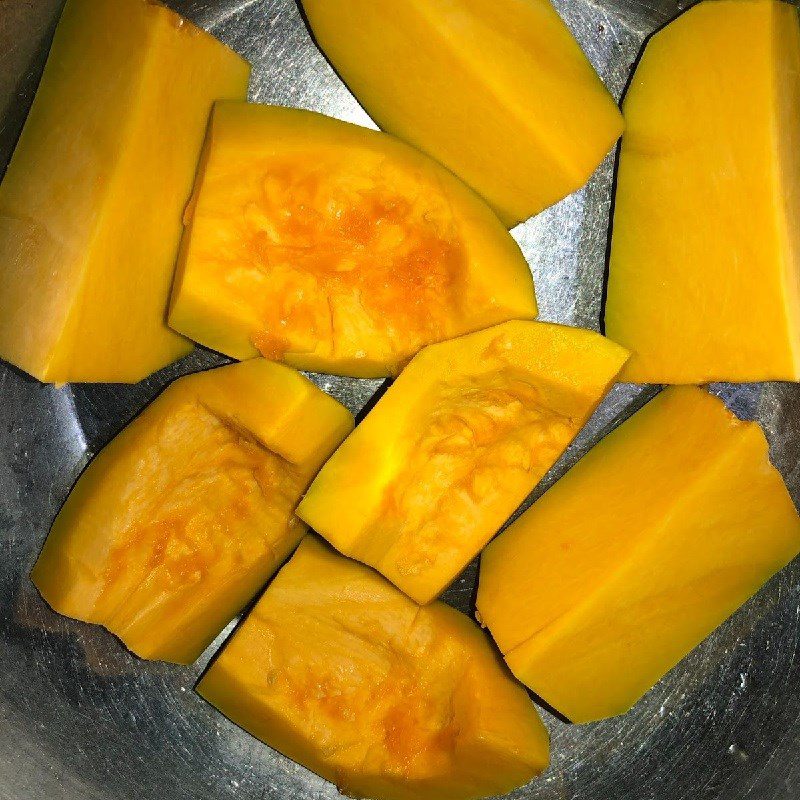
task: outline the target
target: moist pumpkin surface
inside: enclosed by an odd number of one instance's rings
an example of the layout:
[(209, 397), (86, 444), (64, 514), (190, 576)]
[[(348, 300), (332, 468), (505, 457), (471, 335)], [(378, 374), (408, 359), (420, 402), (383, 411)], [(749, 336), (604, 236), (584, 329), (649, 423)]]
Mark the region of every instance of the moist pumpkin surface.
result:
[(186, 232), (170, 316), (173, 327), (200, 342), (237, 358), (259, 354), (303, 368), (361, 376), (390, 375), (425, 345), (511, 318), (532, 318), (537, 314), (532, 278), (517, 245), (487, 207), (460, 182), (434, 162), (387, 135), (303, 111), (223, 102), (215, 110), (195, 195), (186, 213)]
[(414, 358), (345, 443), (325, 465), (298, 507), (298, 515), (342, 552), (373, 566), (418, 602), (425, 603), (437, 597), (499, 529), (561, 455), (605, 395), (629, 354), (597, 333), (563, 326), (517, 320), (426, 348)]
[[(178, 379), (98, 455), (84, 472), (57, 517), (31, 576), (49, 605), (63, 614), (105, 626), (141, 657), (191, 663), (264, 584), (300, 540), (306, 529), (293, 510), (319, 466), (352, 427), (352, 417), (345, 409), (292, 369), (260, 359)], [(303, 444), (296, 443), (298, 429), (304, 431)]]
[(546, 767), (549, 755), (548, 736), (528, 695), (510, 678), (479, 628), (467, 617), (439, 602), (422, 609), (374, 571), (337, 553), (310, 535), (280, 572), (199, 683), (197, 691), (229, 717), (261, 740), (330, 780), (348, 795), (396, 800), (460, 800), (504, 793), (528, 781)]

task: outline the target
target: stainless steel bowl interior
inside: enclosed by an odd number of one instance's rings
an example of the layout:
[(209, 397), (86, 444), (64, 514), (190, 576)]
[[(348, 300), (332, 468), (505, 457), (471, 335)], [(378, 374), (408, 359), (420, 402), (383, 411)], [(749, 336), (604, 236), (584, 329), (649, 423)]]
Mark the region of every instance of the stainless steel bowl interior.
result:
[[(277, 800), (337, 797), (335, 788), (240, 731), (191, 691), (213, 648), (192, 669), (139, 661), (104, 631), (57, 616), (42, 602), (27, 575), (56, 512), (86, 461), (173, 376), (221, 361), (203, 350), (137, 386), (44, 386), (0, 364), (0, 800)], [(800, 700), (794, 687), (800, 684), (800, 566), (793, 564), (666, 678), (626, 717), (590, 726), (571, 726), (545, 713), (553, 740), (553, 766), (543, 778), (509, 796), (522, 800), (796, 800), (800, 795)], [(293, 0), (174, 0), (169, 4), (219, 36), (255, 64), (251, 99), (313, 109), (363, 124), (371, 124), (312, 43)], [(596, 328), (599, 324), (614, 162), (610, 156), (585, 188), (513, 232), (529, 259), (537, 282), (544, 319)], [(644, 37), (681, 10), (674, 0), (557, 0), (557, 5), (610, 89), (620, 96)], [(0, 0), (0, 165), (6, 164), (33, 96), (61, 0)], [(712, 386), (740, 416), (761, 421), (771, 440), (773, 461), (783, 473), (796, 501), (800, 501), (800, 389), (786, 384)], [(578, 441), (538, 491), (566, 470), (593, 442), (655, 394), (656, 389), (620, 385), (608, 398)], [(314, 376), (319, 383), (358, 412), (381, 383)], [(474, 564), (448, 593), (448, 602), (470, 612), (476, 573)]]

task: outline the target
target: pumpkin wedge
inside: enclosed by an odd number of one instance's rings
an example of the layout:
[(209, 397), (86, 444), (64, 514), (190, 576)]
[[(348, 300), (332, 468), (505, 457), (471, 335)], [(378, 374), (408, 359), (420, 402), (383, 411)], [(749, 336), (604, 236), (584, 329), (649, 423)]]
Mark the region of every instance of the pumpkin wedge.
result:
[(239, 103), (220, 103), (214, 112), (195, 193), (186, 215), (187, 225), (170, 314), (170, 325), (193, 340), (240, 360), (260, 354), (302, 369), (362, 377), (390, 376), (424, 345), (514, 318), (535, 318), (537, 310), (531, 273), (517, 245), (486, 205), (440, 165), (392, 137), (307, 111)]
[(62, 383), (74, 381), (136, 382), (190, 351), (192, 344), (166, 327), (166, 310), (181, 233), (181, 216), (191, 190), (212, 103), (218, 98), (245, 99), (250, 66), (232, 51), (161, 4), (147, 0), (67, 0), (40, 87), (0, 191), (0, 356), (44, 382)]
[(422, 609), (373, 571), (339, 555), (309, 535), (225, 646), (196, 689), (228, 717), (262, 741), (338, 785), (347, 796), (392, 800), (466, 800), (505, 793), (525, 783), (548, 766), (549, 737), (528, 695), (509, 676), (481, 630), (467, 617), (440, 602)]
[(31, 576), (44, 598), (59, 613), (102, 625), (117, 635), (135, 653), (146, 658), (190, 664), (263, 585), (302, 538), (304, 527), (294, 515), (295, 505), (319, 466), (353, 427), (351, 413), (292, 369), (260, 359), (178, 379), (96, 457), (80, 478), (56, 520)]
[(481, 559), (478, 610), (518, 678), (574, 722), (588, 722), (624, 713), (671, 668), (800, 551), (800, 521), (780, 475), (769, 462), (767, 442), (758, 424), (736, 420), (718, 399), (693, 386), (669, 388), (606, 438), (485, 550)]
[(800, 148), (800, 26), (795, 6), (776, 0), (717, 0), (699, 3), (654, 36), (648, 44), (623, 104), (628, 126), (622, 144), (615, 209), (606, 318), (606, 333), (634, 353), (623, 374), (626, 380), (645, 383), (699, 384), (714, 381), (800, 380)]
[(555, 325), (518, 320), (424, 349), (411, 363), (322, 470), (298, 508), (298, 515), (342, 552), (375, 567), (417, 602), (428, 603), (444, 590), (498, 530), (568, 446), (608, 390), (627, 357), (627, 352), (595, 332)]
[(315, 38), (343, 79), (381, 128), (405, 140), (442, 162), (488, 201), (508, 226), (522, 221), (583, 186), (622, 133), (623, 121), (619, 109), (549, 0), (404, 0), (400, 3), (371, 0), (301, 0)]

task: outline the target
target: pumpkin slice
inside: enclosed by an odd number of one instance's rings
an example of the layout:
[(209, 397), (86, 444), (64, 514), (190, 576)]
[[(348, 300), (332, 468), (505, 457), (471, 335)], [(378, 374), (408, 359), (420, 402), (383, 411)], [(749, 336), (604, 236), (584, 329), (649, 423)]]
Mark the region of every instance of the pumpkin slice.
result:
[(800, 119), (800, 26), (795, 6), (774, 0), (716, 0), (696, 5), (656, 35), (647, 46), (624, 103), (628, 129), (622, 143), (615, 211), (606, 318), (606, 333), (634, 353), (622, 377), (637, 382), (685, 384), (724, 381), (800, 380)]
[(556, 325), (514, 321), (423, 350), (412, 362), (323, 469), (299, 507), (297, 514), (344, 553), (375, 567), (417, 602), (425, 603), (435, 598), (485, 545), (565, 450), (608, 390), (628, 355), (623, 349), (593, 332)]
[(404, 0), (400, 3), (371, 0), (301, 0), (317, 42), (379, 127), (404, 139), (443, 163), (485, 198), (509, 226), (523, 220), (582, 187), (622, 133), (623, 123), (619, 109), (549, 0)]
[(363, 377), (389, 376), (424, 345), (510, 319), (535, 317), (537, 312), (531, 273), (516, 243), (485, 205), (443, 167), (389, 136), (306, 111), (236, 103), (221, 103), (214, 112), (197, 187), (186, 217), (187, 226), (170, 315), (171, 326), (202, 344), (241, 360), (259, 353), (303, 369)]
[(800, 521), (779, 473), (770, 465), (766, 440), (758, 424), (737, 421), (718, 399), (695, 387), (669, 388), (605, 439), (482, 553), (477, 609), (518, 678), (574, 722), (587, 722), (624, 713), (681, 659), (800, 551)]
[(525, 783), (546, 768), (549, 757), (548, 735), (529, 697), (507, 673), (484, 635), (470, 619), (440, 602), (421, 609), (372, 570), (338, 555), (313, 537), (306, 537), (289, 563), (283, 568), (200, 682), (196, 690), (224, 714), (264, 742), (336, 784), (348, 796), (392, 800), (458, 800), (503, 794)]
[(294, 515), (295, 505), (318, 468), (353, 426), (349, 412), (293, 370), (260, 359), (178, 379), (97, 456), (80, 478), (58, 516), (31, 576), (45, 599), (60, 614), (103, 625), (121, 638), (131, 650), (142, 657), (190, 664), (263, 585), (302, 538), (304, 527)]
[(250, 66), (232, 51), (161, 4), (147, 0), (67, 0), (34, 103), (0, 190), (0, 356), (41, 380), (56, 383), (75, 381), (135, 382), (190, 351), (192, 344), (166, 327), (166, 310), (181, 234), (181, 215), (190, 194), (213, 100), (246, 98)]

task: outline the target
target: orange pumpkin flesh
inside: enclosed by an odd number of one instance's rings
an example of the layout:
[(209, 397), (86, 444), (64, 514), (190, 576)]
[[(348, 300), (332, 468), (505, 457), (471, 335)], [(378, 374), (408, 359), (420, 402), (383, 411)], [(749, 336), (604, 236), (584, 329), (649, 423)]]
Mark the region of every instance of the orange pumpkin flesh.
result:
[(531, 275), (519, 248), (490, 210), (459, 181), (434, 162), (388, 136), (305, 111), (222, 102), (214, 112), (195, 196), (186, 215), (187, 227), (170, 316), (171, 326), (197, 341), (238, 359), (260, 354), (305, 369), (367, 377), (389, 375), (424, 345), (512, 318), (533, 318), (537, 312)]
[(379, 126), (437, 159), (483, 196), (509, 226), (526, 219), (581, 187), (621, 135), (622, 115), (550, 0), (303, 0), (302, 4), (316, 40), (359, 101)]
[[(190, 194), (213, 100), (246, 98), (250, 68), (236, 53), (162, 4), (148, 0), (67, 0), (57, 29), (50, 55), (32, 107), (0, 190), (0, 356), (42, 381), (59, 384), (69, 382), (137, 382), (192, 350), (192, 344), (167, 327), (164, 317), (181, 237), (181, 215)], [(0, 3), (0, 24), (8, 31), (9, 3)], [(45, 7), (40, 1), (25, 5)]]
[(198, 684), (197, 691), (251, 734), (335, 783), (348, 795), (388, 800), (460, 800), (502, 794), (527, 782), (547, 766), (549, 753), (548, 735), (527, 695), (509, 676), (484, 635), (470, 619), (439, 602), (421, 609), (372, 570), (338, 555), (313, 537), (306, 538)]
[(796, 5), (776, 0), (715, 0), (696, 4), (650, 39), (633, 79), (624, 104), (627, 127), (620, 154), (606, 314), (606, 333), (633, 352), (623, 379), (641, 383), (700, 384), (713, 381), (800, 380), (800, 277), (797, 254), (800, 243), (800, 25)]
[(574, 722), (588, 722), (624, 713), (671, 668), (800, 551), (800, 519), (778, 471), (769, 463), (768, 444), (759, 425), (736, 420), (718, 399), (696, 387), (670, 387), (608, 436), (482, 553), (477, 606), (516, 676)]
[(359, 427), (322, 469), (298, 509), (298, 515), (342, 552), (375, 567), (418, 603), (434, 599), (484, 546), (564, 451), (607, 391), (627, 357), (627, 352), (594, 332), (520, 320), (429, 347), (416, 356)]
[(397, 194), (389, 167), (383, 182), (370, 173), (372, 166), (359, 172), (350, 165), (346, 173), (338, 156), (327, 163), (300, 165), (288, 161), (270, 166), (264, 200), (249, 231), (236, 255), (253, 266), (268, 264), (273, 267), (272, 278), (265, 291), (243, 279), (236, 287), (242, 300), (257, 297), (265, 331), (255, 334), (254, 343), (264, 356), (280, 358), (288, 351), (307, 352), (321, 336), (331, 335), (334, 350), (358, 351), (361, 341), (384, 335), (386, 350), (413, 349), (446, 336), (445, 320), (463, 313), (460, 295), (466, 280), (465, 247), (445, 217), (445, 210)]
[[(53, 609), (78, 619), (101, 624), (120, 637), (131, 650), (143, 657), (185, 663), (193, 661), (260, 588), (299, 541), (305, 529), (293, 513), (300, 496), (322, 462), (353, 426), (350, 413), (292, 370), (260, 359), (177, 380), (100, 454), (81, 477), (56, 520), (31, 577)], [(302, 446), (293, 443), (300, 430), (305, 438)]]

